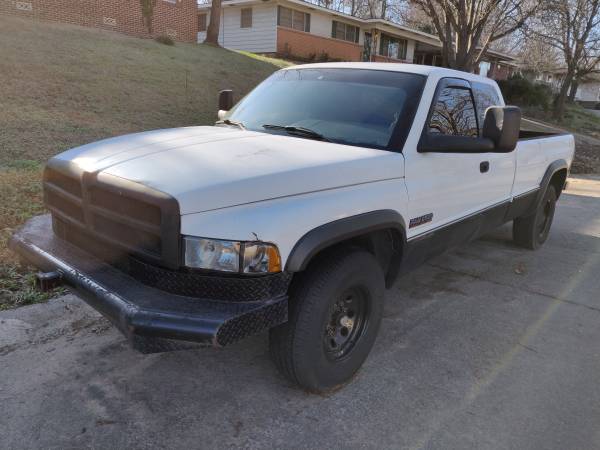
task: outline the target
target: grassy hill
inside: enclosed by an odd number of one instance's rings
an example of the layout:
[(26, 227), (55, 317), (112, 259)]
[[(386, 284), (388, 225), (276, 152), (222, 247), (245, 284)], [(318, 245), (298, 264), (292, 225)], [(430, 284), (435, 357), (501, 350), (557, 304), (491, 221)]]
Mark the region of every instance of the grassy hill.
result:
[(220, 89), (232, 88), (237, 99), (274, 71), (287, 64), (283, 61), (196, 44), (178, 44), (171, 46), (100, 30), (0, 16), (0, 71), (2, 78), (0, 85), (0, 241), (0, 309), (39, 300), (44, 298), (30, 288), (31, 276), (26, 272), (20, 271), (13, 256), (6, 248), (6, 241), (13, 229), (29, 217), (42, 211), (40, 183), (40, 173), (43, 162), (53, 155), (72, 147), (107, 137), (144, 130), (213, 123), (216, 118), (217, 93)]

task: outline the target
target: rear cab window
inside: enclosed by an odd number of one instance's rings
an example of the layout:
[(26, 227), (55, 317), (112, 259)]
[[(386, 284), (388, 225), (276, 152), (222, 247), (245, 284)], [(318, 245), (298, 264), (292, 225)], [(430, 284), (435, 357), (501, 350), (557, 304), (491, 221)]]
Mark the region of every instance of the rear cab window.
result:
[(476, 105), (480, 134), (481, 136), (486, 110), (492, 106), (502, 106), (502, 103), (496, 89), (492, 85), (479, 82), (471, 82)]

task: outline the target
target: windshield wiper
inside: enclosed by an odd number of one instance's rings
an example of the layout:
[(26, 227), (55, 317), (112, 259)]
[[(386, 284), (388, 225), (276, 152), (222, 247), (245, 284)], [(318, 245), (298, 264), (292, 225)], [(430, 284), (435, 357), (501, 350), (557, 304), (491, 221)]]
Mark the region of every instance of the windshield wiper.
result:
[(282, 130), (289, 134), (294, 135), (320, 140), (328, 142), (333, 142), (327, 138), (322, 134), (310, 129), (304, 127), (288, 126), (269, 124), (265, 124), (261, 126), (266, 129)]
[(229, 119), (223, 119), (225, 120), (220, 120), (215, 123), (218, 124), (224, 124), (229, 125), (236, 126), (243, 130), (246, 130), (246, 128), (242, 122), (233, 121)]

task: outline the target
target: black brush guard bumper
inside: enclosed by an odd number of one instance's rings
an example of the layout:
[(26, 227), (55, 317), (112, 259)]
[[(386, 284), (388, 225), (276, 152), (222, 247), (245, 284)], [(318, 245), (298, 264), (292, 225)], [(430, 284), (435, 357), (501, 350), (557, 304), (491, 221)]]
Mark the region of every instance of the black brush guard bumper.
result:
[[(50, 214), (32, 218), (12, 236), (9, 246), (26, 261), (45, 272), (57, 272), (61, 278), (61, 282), (74, 290), (90, 305), (110, 320), (138, 350), (149, 352), (181, 348), (176, 344), (180, 341), (211, 344), (215, 346), (223, 346), (287, 321), (288, 303), (286, 294), (258, 301), (225, 301), (172, 294), (141, 283), (132, 277), (73, 245), (56, 237), (53, 232)], [(224, 290), (228, 279), (223, 277)]]

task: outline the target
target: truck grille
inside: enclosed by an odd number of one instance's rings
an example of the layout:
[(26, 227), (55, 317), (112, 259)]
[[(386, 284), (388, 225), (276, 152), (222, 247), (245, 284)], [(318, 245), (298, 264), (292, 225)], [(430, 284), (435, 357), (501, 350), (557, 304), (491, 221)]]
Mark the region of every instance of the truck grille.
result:
[[(135, 255), (143, 259), (168, 268), (175, 268), (179, 266), (179, 208), (175, 199), (163, 193), (146, 187), (137, 183), (107, 174), (86, 172), (67, 163), (51, 161), (44, 171), (44, 201), (54, 218), (60, 220), (64, 225), (60, 230), (72, 230), (63, 234), (62, 238), (73, 241), (75, 232), (83, 232), (87, 239), (101, 240), (104, 244), (117, 248), (123, 253)], [(78, 242), (83, 242), (80, 236)]]

